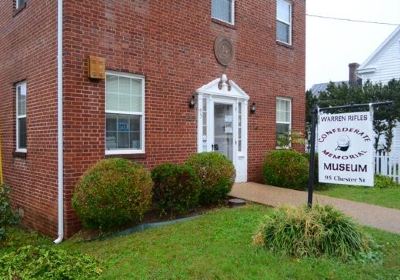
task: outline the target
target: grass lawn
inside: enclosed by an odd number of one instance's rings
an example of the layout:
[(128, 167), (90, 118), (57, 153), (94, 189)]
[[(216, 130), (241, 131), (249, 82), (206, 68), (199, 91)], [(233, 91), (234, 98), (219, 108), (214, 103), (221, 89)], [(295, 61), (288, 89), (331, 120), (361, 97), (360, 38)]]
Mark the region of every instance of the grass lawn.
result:
[(317, 193), (324, 195), (367, 203), (391, 208), (395, 208), (400, 209), (400, 187), (396, 188), (372, 188), (356, 186), (338, 185), (323, 185), (318, 189)]
[[(115, 238), (103, 241), (85, 242), (70, 240), (62, 243), (61, 248), (86, 253), (93, 256), (103, 263), (104, 272), (101, 279), (280, 279), (400, 279), (400, 236), (376, 230), (366, 229), (383, 248), (384, 256), (383, 264), (370, 264), (343, 263), (330, 259), (296, 259), (274, 255), (263, 249), (257, 249), (251, 243), (251, 238), (263, 216), (269, 213), (272, 209), (257, 205), (252, 205), (241, 208), (216, 210), (196, 219), (182, 223), (149, 230), (128, 236)], [(12, 233), (14, 239), (3, 252), (12, 250), (21, 243), (29, 243), (50, 244), (50, 240), (45, 239), (33, 234), (29, 234), (15, 229)]]

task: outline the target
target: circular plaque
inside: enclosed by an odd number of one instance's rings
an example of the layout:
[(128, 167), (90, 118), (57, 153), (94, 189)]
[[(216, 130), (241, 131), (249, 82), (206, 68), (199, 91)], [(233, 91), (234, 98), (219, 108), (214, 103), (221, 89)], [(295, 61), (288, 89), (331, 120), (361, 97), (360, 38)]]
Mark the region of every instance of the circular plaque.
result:
[(223, 36), (218, 36), (215, 41), (214, 46), (215, 57), (220, 64), (224, 66), (228, 66), (232, 60), (233, 59), (234, 51), (232, 43), (229, 39)]

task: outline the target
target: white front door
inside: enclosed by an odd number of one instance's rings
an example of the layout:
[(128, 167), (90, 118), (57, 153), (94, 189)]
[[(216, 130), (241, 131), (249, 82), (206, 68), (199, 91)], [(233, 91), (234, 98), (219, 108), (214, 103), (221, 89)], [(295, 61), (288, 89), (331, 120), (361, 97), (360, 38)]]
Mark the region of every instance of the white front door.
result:
[[(207, 152), (214, 151), (224, 155), (233, 162), (236, 170), (236, 182), (247, 182), (247, 118), (248, 96), (241, 93), (233, 92), (233, 86), (224, 92), (224, 87), (218, 86), (211, 91), (204, 91), (198, 90), (198, 152)], [(206, 86), (211, 86), (211, 83)]]

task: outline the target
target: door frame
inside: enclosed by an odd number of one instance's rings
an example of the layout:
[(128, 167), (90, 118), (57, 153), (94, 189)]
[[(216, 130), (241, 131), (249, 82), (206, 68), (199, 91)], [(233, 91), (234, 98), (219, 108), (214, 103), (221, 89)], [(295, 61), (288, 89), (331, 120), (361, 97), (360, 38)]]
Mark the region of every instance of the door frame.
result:
[[(236, 171), (236, 182), (247, 182), (248, 156), (248, 104), (249, 96), (233, 81), (227, 79), (226, 75), (222, 75), (222, 77), (215, 80), (197, 90), (197, 118), (198, 122), (197, 135), (198, 152), (212, 151), (212, 145), (214, 141), (214, 109), (215, 103), (220, 104), (232, 104), (233, 108), (233, 161)], [(242, 136), (241, 141), (241, 152), (238, 151), (238, 117), (239, 103), (241, 103), (241, 113), (242, 123), (241, 130)], [(203, 126), (203, 117), (206, 117), (206, 127)], [(206, 104), (206, 108), (202, 107)], [(202, 137), (205, 133), (206, 137)]]

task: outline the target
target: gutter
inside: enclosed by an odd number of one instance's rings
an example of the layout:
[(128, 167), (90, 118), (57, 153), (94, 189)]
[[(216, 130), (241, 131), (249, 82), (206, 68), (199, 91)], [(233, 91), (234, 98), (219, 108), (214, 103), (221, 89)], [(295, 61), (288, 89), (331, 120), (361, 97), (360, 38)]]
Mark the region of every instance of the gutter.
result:
[(59, 244), (63, 241), (64, 235), (64, 201), (63, 196), (64, 192), (63, 183), (64, 185), (63, 172), (64, 167), (63, 164), (63, 0), (57, 0), (57, 142), (58, 164), (58, 173), (57, 177), (58, 187), (58, 238), (52, 242)]

